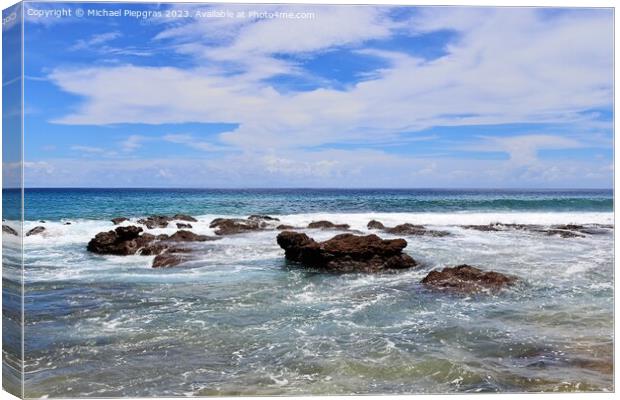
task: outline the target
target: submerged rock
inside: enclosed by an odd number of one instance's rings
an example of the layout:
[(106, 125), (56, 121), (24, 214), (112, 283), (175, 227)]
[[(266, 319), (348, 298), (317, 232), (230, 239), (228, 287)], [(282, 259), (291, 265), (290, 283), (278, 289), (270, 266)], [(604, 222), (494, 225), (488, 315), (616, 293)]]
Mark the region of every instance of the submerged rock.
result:
[(168, 251), (164, 253), (157, 255), (154, 259), (152, 263), (152, 268), (167, 268), (176, 266), (191, 259), (186, 253), (185, 249), (172, 249), (172, 251)]
[(277, 237), (277, 242), (285, 251), (285, 256), (288, 260), (300, 262), (307, 267), (321, 269), (333, 272), (378, 272), (417, 267), (415, 260), (401, 251), (408, 245), (404, 239), (398, 239), (384, 240), (375, 235), (360, 236), (351, 234), (341, 234), (323, 242), (316, 242), (305, 234), (291, 231), (283, 231)]
[(124, 217), (118, 217), (111, 219), (111, 221), (114, 225), (118, 225), (122, 223), (122, 222), (129, 221), (129, 219)]
[(296, 228), (290, 225), (282, 224), (276, 227), (277, 230), (291, 230)]
[(487, 290), (493, 292), (495, 292), (516, 282), (517, 278), (492, 271), (485, 271), (465, 264), (453, 267), (447, 267), (442, 270), (435, 270), (430, 272), (421, 282), (422, 284), (436, 288), (445, 289), (461, 293), (475, 293)]
[(173, 216), (172, 219), (177, 220), (179, 220), (189, 222), (198, 222), (198, 220), (191, 216), (183, 214), (177, 214)]
[(278, 219), (267, 216), (252, 215), (247, 219), (233, 218), (235, 219), (219, 218), (214, 219), (210, 224), (210, 228), (215, 228), (215, 235), (226, 235), (237, 234), (252, 231), (264, 230), (274, 226), (269, 224)]
[(192, 225), (188, 223), (176, 223), (177, 228), (180, 229), (191, 229), (192, 227)]
[(375, 220), (372, 220), (368, 222), (367, 227), (369, 229), (385, 229), (385, 228), (384, 224), (379, 221)]
[(385, 228), (384, 232), (392, 234), (401, 235), (408, 235), (427, 236), (442, 237), (450, 235), (449, 232), (433, 230), (426, 229), (423, 225), (415, 225), (408, 223), (403, 224), (390, 228)]
[(321, 220), (322, 221), (317, 221), (311, 222), (308, 226), (308, 228), (315, 229), (349, 229), (351, 225), (345, 224), (335, 224), (331, 221)]
[(33, 228), (26, 233), (26, 237), (27, 236), (35, 235), (43, 233), (46, 229), (46, 228), (42, 226), (38, 226), (34, 228)]
[(204, 235), (196, 234), (190, 231), (180, 230), (163, 240), (167, 241), (188, 242), (193, 242), (197, 241), (201, 242), (211, 240), (216, 240), (220, 238)]
[(14, 230), (14, 229), (7, 225), (4, 225), (3, 223), (2, 228), (3, 233), (6, 233), (17, 236), (18, 234), (18, 232)]
[(148, 216), (150, 217), (139, 219), (137, 223), (144, 225), (149, 229), (159, 228), (163, 228), (167, 227), (169, 222), (173, 220), (173, 217), (163, 216)]

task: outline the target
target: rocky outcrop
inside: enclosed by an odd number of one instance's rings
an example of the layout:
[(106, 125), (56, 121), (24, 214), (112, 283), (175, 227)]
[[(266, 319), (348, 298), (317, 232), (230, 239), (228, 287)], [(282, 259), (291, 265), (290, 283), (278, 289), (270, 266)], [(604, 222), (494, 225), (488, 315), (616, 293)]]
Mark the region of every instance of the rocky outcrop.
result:
[(42, 226), (38, 226), (34, 228), (33, 228), (26, 233), (26, 236), (38, 235), (46, 231), (46, 228)]
[(420, 283), (436, 289), (444, 289), (460, 293), (470, 294), (485, 291), (496, 292), (516, 282), (517, 278), (492, 271), (485, 271), (465, 264), (457, 266), (444, 268), (443, 270), (435, 270), (430, 272)]
[(546, 226), (531, 224), (497, 223), (491, 223), (487, 225), (462, 225), (461, 228), (481, 231), (486, 232), (495, 232), (515, 230), (544, 234), (548, 236), (559, 236), (563, 238), (582, 238), (588, 235), (607, 234), (611, 228), (612, 230), (614, 225), (599, 225), (595, 224), (587, 225), (565, 224)]
[(173, 218), (168, 216), (150, 216), (150, 217), (139, 219), (137, 223), (144, 225), (149, 229), (159, 228), (163, 228), (167, 227), (169, 222), (173, 220)]
[(304, 266), (334, 272), (375, 272), (390, 271), (415, 267), (417, 264), (415, 260), (401, 251), (408, 245), (404, 239), (398, 239), (384, 240), (375, 235), (362, 236), (350, 234), (341, 234), (323, 242), (316, 242), (305, 234), (291, 231), (283, 231), (277, 237), (277, 242), (285, 251), (285, 257), (289, 260), (299, 262)]
[(384, 224), (379, 221), (376, 220), (372, 220), (368, 222), (367, 227), (369, 229), (375, 229), (377, 230), (381, 229), (385, 229), (385, 228)]
[[(189, 254), (193, 249), (186, 247), (181, 247), (180, 243), (195, 242), (202, 242), (210, 240), (216, 240), (220, 238), (196, 234), (190, 231), (180, 230), (172, 235), (168, 235), (164, 234), (156, 236), (148, 233), (143, 233), (142, 227), (132, 226), (119, 227), (111, 231), (98, 233), (87, 245), (87, 250), (97, 254), (114, 255), (133, 255), (156, 256), (152, 267), (174, 266), (190, 258)], [(182, 257), (179, 253), (183, 253)]]
[(198, 220), (191, 216), (183, 214), (177, 214), (172, 217), (173, 220), (177, 220), (189, 222), (198, 222)]
[(296, 228), (290, 225), (282, 224), (276, 227), (277, 230), (291, 230)]
[(17, 236), (18, 234), (18, 232), (14, 230), (14, 229), (7, 225), (4, 225), (3, 223), (2, 228), (3, 233), (5, 233)]
[(122, 223), (122, 222), (129, 221), (129, 219), (124, 217), (118, 217), (111, 219), (111, 221), (114, 225), (118, 225)]
[(180, 229), (191, 229), (192, 227), (192, 225), (188, 223), (176, 223), (177, 228)]
[(229, 235), (243, 233), (251, 231), (256, 231), (268, 229), (273, 227), (273, 222), (279, 220), (268, 216), (253, 215), (246, 219), (235, 218), (231, 219), (225, 218), (215, 218), (210, 224), (210, 228), (215, 229), (215, 235)]
[(307, 227), (311, 229), (348, 229), (351, 227), (347, 224), (335, 224), (330, 221), (323, 220), (319, 221), (316, 221), (309, 223)]
[(442, 237), (450, 235), (449, 232), (433, 230), (426, 229), (424, 225), (416, 225), (408, 223), (403, 224), (390, 228), (385, 228), (384, 232), (396, 235), (408, 235), (425, 236)]
[(126, 227), (119, 227), (111, 231), (98, 233), (94, 238), (90, 240), (87, 246), (88, 251), (99, 254), (122, 255), (132, 255), (137, 253), (139, 249), (156, 240), (155, 236), (148, 234), (139, 235), (144, 230), (136, 226), (128, 226)]

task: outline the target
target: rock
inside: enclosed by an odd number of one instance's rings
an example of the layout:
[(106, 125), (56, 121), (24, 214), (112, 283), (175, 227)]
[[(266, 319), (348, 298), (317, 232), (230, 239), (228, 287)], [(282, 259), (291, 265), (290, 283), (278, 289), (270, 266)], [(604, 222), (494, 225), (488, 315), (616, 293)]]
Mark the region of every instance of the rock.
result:
[(397, 235), (410, 235), (427, 236), (442, 237), (450, 235), (450, 232), (431, 230), (427, 230), (424, 226), (420, 225), (415, 225), (408, 223), (403, 224), (390, 228), (384, 229), (384, 232)]
[(190, 259), (188, 256), (175, 251), (176, 252), (167, 252), (157, 255), (154, 259), (152, 264), (152, 268), (167, 268), (176, 266)]
[(4, 225), (3, 223), (2, 228), (3, 233), (6, 233), (17, 236), (18, 234), (18, 232), (14, 230), (14, 229), (7, 225)]
[(277, 230), (289, 230), (296, 229), (293, 226), (284, 224), (281, 224), (276, 227)]
[(39, 223), (46, 223), (46, 221), (44, 220), (40, 220)]
[(65, 222), (64, 225), (70, 225), (73, 223), (69, 222)]
[(177, 228), (180, 229), (191, 229), (192, 227), (192, 225), (188, 223), (176, 223)]
[(111, 219), (111, 221), (114, 225), (118, 225), (123, 222), (128, 221), (129, 221), (129, 219), (124, 217), (118, 217)]
[(497, 272), (489, 271), (484, 271), (466, 264), (457, 266), (444, 268), (442, 271), (437, 270), (431, 271), (420, 283), (434, 288), (445, 289), (461, 293), (475, 293), (487, 290), (492, 292), (496, 292), (503, 288), (513, 284), (518, 278), (506, 275)]
[(172, 219), (177, 220), (179, 220), (189, 222), (198, 222), (198, 220), (191, 216), (183, 214), (177, 214), (173, 216)]
[(218, 218), (213, 220), (210, 224), (210, 228), (215, 228), (215, 234), (220, 235), (224, 235), (237, 234), (246, 232), (267, 229), (269, 225), (268, 221), (260, 216), (252, 216), (255, 218), (241, 219), (234, 219)]
[(26, 237), (27, 236), (35, 235), (43, 233), (46, 229), (46, 228), (42, 226), (38, 226), (34, 228), (33, 228), (26, 233)]
[(380, 222), (376, 220), (372, 220), (368, 222), (367, 227), (369, 229), (385, 229), (385, 225)]
[(308, 226), (308, 228), (315, 229), (348, 229), (351, 227), (347, 224), (335, 224), (332, 222), (323, 220), (321, 221), (317, 221), (311, 222)]
[(145, 225), (149, 229), (160, 228), (164, 228), (168, 226), (168, 224), (173, 218), (166, 216), (151, 216), (150, 217), (139, 219), (137, 223)]
[(548, 229), (550, 230), (546, 230), (542, 231), (548, 236), (551, 236), (558, 235), (563, 238), (584, 238), (585, 236), (584, 234), (568, 230), (556, 229)]
[(155, 236), (148, 234), (140, 235), (143, 229), (136, 226), (128, 226), (126, 227), (119, 227), (112, 231), (98, 233), (87, 245), (87, 250), (99, 254), (122, 255), (129, 255), (136, 254), (139, 250), (155, 240)]
[(179, 230), (174, 234), (163, 240), (167, 241), (188, 242), (215, 240), (219, 239), (219, 238), (196, 234), (190, 231), (183, 230)]
[(277, 218), (266, 215), (250, 215), (248, 218), (248, 220), (254, 220), (273, 221), (281, 221)]
[(300, 262), (307, 267), (321, 269), (333, 272), (380, 272), (414, 267), (418, 264), (409, 256), (401, 251), (407, 246), (407, 242), (403, 239), (384, 240), (375, 235), (360, 236), (349, 233), (338, 235), (326, 241), (318, 243), (305, 234), (291, 231), (283, 231), (277, 237), (277, 242), (285, 251), (285, 256), (288, 260)]

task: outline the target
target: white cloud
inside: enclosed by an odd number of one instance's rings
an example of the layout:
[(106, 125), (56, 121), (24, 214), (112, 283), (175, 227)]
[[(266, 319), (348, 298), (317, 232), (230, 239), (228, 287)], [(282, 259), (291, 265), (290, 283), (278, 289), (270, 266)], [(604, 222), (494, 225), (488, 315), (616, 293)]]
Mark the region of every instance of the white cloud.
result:
[(180, 144), (199, 150), (204, 151), (217, 151), (222, 150), (222, 147), (214, 145), (211, 143), (205, 141), (201, 141), (197, 139), (191, 135), (185, 134), (169, 134), (162, 137), (162, 140), (166, 141), (171, 143)]
[(89, 49), (93, 49), (92, 48), (116, 39), (122, 36), (121, 32), (115, 31), (109, 32), (98, 34), (93, 35), (87, 39), (79, 39), (74, 45), (69, 48), (69, 50), (74, 51)]
[(134, 151), (142, 146), (144, 142), (150, 140), (150, 138), (144, 136), (138, 135), (130, 135), (124, 140), (120, 143), (121, 150), (127, 153), (133, 152)]
[[(528, 122), (559, 122), (582, 121), (591, 117), (580, 115), (584, 110), (610, 106), (612, 97), (612, 19), (610, 13), (575, 13), (552, 19), (544, 18), (534, 9), (492, 9), (452, 12), (450, 11), (426, 14), (418, 28), (429, 30), (451, 28), (460, 30), (460, 39), (449, 46), (447, 55), (430, 62), (401, 53), (373, 53), (393, 63), (374, 79), (358, 83), (346, 90), (318, 89), (307, 92), (280, 93), (259, 79), (286, 70), (286, 65), (247, 66), (246, 74), (230, 77), (212, 68), (183, 69), (168, 67), (96, 67), (79, 70), (57, 69), (49, 76), (62, 90), (86, 97), (86, 101), (76, 113), (65, 116), (54, 122), (69, 124), (217, 122), (239, 123), (239, 129), (221, 136), (227, 143), (246, 148), (284, 147), (314, 145), (342, 140), (364, 140), (383, 135), (394, 135), (440, 125), (462, 125)], [(375, 21), (370, 8), (361, 7), (347, 18), (335, 11), (335, 17), (325, 16), (333, 27), (336, 20), (343, 20), (330, 30), (327, 26), (315, 26), (308, 20), (298, 29), (285, 30), (272, 19), (241, 27), (231, 46), (220, 52), (209, 47), (207, 57), (224, 57), (254, 53), (268, 61), (267, 53), (312, 51), (389, 34), (390, 22), (385, 18)], [(314, 28), (316, 35), (308, 34)]]

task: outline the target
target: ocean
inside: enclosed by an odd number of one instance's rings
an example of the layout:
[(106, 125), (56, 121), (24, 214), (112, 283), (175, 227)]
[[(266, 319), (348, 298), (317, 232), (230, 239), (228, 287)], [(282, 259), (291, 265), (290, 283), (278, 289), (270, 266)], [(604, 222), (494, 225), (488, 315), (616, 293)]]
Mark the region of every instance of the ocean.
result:
[[(472, 392), (612, 391), (613, 387), (613, 225), (613, 192), (609, 190), (416, 190), (258, 189), (236, 190), (164, 189), (26, 189), (24, 231), (44, 225), (45, 233), (24, 238), (26, 397), (361, 394), (394, 394)], [(146, 215), (181, 213), (196, 217), (192, 232), (214, 235), (208, 224), (215, 218), (267, 214), (298, 228), (318, 219), (350, 224), (353, 230), (370, 233), (365, 225), (373, 218), (389, 226), (408, 222), (451, 233), (445, 237), (394, 235), (373, 231), (384, 238), (403, 237), (409, 243), (404, 251), (420, 263), (420, 267), (396, 273), (370, 274), (333, 274), (305, 269), (287, 262), (275, 240), (278, 230), (243, 233), (196, 245), (197, 259), (170, 269), (151, 269), (152, 256), (103, 256), (86, 252), (86, 243), (98, 233), (112, 229), (111, 217), (130, 217), (129, 226)], [(430, 270), (464, 264), (517, 276), (520, 283), (497, 294), (464, 295), (432, 290), (419, 283)], [(541, 225), (572, 224), (608, 226), (601, 232), (571, 239), (524, 230), (488, 232), (462, 228), (496, 222)], [(3, 233), (6, 289), (6, 265), (15, 261), (18, 241)], [(319, 241), (344, 231), (300, 229)], [(15, 202), (17, 192), (3, 191), (5, 203)], [(172, 226), (148, 231), (173, 234)], [(18, 217), (5, 213), (6, 225)], [(5, 302), (18, 306), (4, 290)]]

